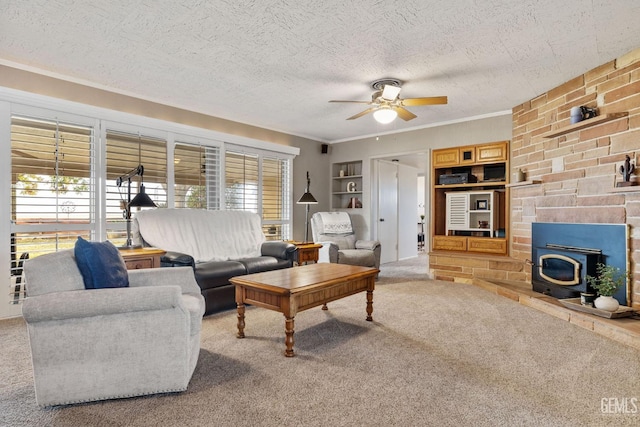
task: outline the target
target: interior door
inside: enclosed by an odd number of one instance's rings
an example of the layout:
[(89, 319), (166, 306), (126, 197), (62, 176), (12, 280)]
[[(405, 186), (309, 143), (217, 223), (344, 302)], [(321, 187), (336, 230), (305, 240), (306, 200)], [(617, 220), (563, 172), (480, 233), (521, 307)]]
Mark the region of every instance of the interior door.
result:
[(380, 160), (378, 170), (378, 218), (377, 235), (381, 245), (381, 263), (393, 262), (398, 260), (398, 166), (394, 163), (386, 161)]

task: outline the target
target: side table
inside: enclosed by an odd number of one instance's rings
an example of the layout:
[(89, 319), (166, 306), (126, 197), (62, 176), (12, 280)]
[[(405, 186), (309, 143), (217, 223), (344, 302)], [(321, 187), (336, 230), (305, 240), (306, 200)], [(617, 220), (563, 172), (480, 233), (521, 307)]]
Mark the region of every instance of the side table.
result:
[(296, 261), (298, 265), (302, 265), (311, 262), (317, 263), (319, 256), (319, 249), (323, 246), (312, 242), (308, 242), (288, 241), (295, 245), (297, 249), (297, 257)]
[(148, 268), (159, 268), (161, 264), (159, 259), (167, 252), (161, 249), (148, 247), (149, 248), (123, 249), (118, 249), (123, 258), (126, 266), (128, 270)]

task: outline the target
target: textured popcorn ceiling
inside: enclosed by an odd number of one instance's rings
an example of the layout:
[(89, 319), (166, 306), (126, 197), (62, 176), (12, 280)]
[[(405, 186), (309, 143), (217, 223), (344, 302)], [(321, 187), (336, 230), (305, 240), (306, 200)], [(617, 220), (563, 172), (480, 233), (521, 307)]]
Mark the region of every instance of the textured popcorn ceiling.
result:
[[(169, 0), (2, 0), (0, 18), (0, 62), (54, 75), (239, 122), (331, 142), (501, 112), (509, 109), (601, 64), (640, 47), (640, 2), (636, 0), (519, 0), (388, 0), (382, 1), (216, 0), (185, 1)], [(408, 108), (419, 117), (409, 122), (398, 120), (387, 126), (376, 124), (371, 114), (350, 122), (344, 119), (365, 109), (365, 105), (328, 103), (329, 99), (368, 100), (371, 95), (370, 82), (383, 77), (394, 77), (405, 81), (400, 97), (449, 96), (449, 105)]]

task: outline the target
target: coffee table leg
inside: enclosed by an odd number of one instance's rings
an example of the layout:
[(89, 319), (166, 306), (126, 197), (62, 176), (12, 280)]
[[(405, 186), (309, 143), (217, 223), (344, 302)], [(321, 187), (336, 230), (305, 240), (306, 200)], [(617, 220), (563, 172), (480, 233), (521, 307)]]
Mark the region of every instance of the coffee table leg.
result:
[(286, 346), (285, 355), (287, 357), (293, 357), (295, 356), (293, 348), (294, 342), (294, 337), (293, 339), (294, 331), (294, 317), (285, 317), (285, 342)]
[(373, 291), (371, 290), (367, 290), (366, 293), (367, 305), (366, 309), (367, 315), (366, 321), (373, 321), (372, 315), (373, 309)]
[(325, 302), (322, 307), (322, 310), (328, 310), (327, 304)]
[(237, 338), (244, 338), (245, 336), (244, 332), (245, 324), (245, 305), (243, 304), (237, 304), (237, 325), (238, 329)]

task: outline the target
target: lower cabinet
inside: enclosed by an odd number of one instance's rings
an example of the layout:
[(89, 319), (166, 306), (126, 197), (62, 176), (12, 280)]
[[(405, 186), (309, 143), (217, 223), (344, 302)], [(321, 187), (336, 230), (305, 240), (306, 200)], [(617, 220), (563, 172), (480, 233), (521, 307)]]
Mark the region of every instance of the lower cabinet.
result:
[(507, 253), (507, 240), (504, 238), (488, 238), (478, 237), (456, 236), (443, 236), (437, 235), (433, 237), (432, 246), (432, 250), (460, 251), (503, 255)]
[(506, 239), (502, 238), (481, 238), (467, 237), (467, 251), (472, 252), (486, 253), (495, 254), (507, 254), (507, 243)]
[(467, 251), (467, 237), (453, 236), (433, 236), (432, 249), (435, 250), (442, 250), (463, 251)]

